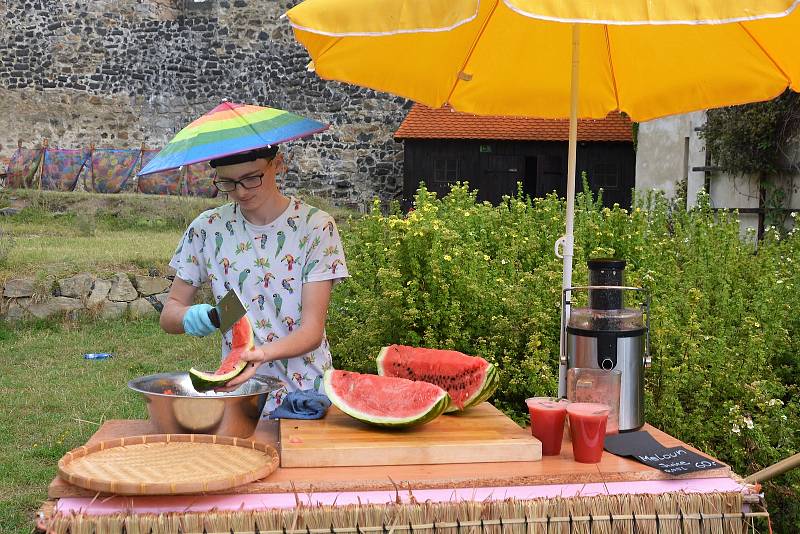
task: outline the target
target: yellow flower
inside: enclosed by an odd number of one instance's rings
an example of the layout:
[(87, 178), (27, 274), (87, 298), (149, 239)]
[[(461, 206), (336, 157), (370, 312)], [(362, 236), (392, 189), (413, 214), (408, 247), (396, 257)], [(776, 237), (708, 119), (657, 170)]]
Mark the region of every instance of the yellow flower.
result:
[(444, 255), (443, 258), (446, 261), (451, 261), (452, 257), (448, 255)]

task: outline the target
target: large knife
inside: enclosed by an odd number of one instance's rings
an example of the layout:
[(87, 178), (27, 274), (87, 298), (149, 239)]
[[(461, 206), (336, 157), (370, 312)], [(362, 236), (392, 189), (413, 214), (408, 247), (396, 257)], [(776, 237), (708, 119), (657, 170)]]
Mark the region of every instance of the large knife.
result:
[(239, 298), (235, 291), (231, 289), (219, 302), (216, 307), (212, 308), (209, 312), (209, 318), (214, 326), (218, 328), (223, 334), (229, 330), (236, 322), (246, 314), (246, 310), (244, 305)]

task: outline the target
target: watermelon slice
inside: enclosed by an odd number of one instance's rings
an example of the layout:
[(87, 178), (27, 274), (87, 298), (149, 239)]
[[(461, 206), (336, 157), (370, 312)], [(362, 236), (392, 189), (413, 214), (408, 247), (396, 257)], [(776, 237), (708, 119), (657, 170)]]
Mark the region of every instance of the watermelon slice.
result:
[(255, 346), (254, 336), (252, 326), (246, 314), (232, 326), (232, 348), (217, 370), (213, 372), (204, 372), (191, 367), (189, 374), (194, 388), (198, 391), (206, 391), (223, 385), (243, 372), (248, 363), (239, 359), (245, 351), (252, 350)]
[(498, 375), (496, 367), (480, 357), (469, 356), (457, 351), (413, 347), (401, 345), (391, 345), (380, 350), (377, 360), (378, 374), (384, 376), (400, 377), (412, 380), (429, 382), (446, 390), (451, 398), (451, 405), (445, 410), (449, 412), (463, 410), (484, 402), (493, 394), (498, 385)]
[(448, 393), (441, 388), (427, 382), (416, 382), (400, 378), (386, 377), (331, 369), (325, 372), (324, 379), (325, 392), (333, 404), (343, 412), (356, 419), (365, 423), (385, 427), (401, 428), (424, 424), (438, 417), (449, 405)]

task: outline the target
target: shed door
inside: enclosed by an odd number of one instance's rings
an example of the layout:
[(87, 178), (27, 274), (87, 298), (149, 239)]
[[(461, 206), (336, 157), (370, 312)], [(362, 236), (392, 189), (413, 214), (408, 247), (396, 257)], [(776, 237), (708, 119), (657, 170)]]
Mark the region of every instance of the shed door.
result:
[(563, 156), (556, 154), (549, 154), (542, 157), (541, 172), (541, 177), (537, 184), (536, 196), (543, 197), (555, 191), (562, 198), (566, 196), (566, 171)]
[(482, 162), (483, 179), (479, 196), (481, 200), (487, 200), (495, 204), (500, 202), (503, 195), (515, 195), (517, 188), (517, 182), (524, 182), (525, 174), (525, 158), (518, 155), (492, 154), (486, 154)]

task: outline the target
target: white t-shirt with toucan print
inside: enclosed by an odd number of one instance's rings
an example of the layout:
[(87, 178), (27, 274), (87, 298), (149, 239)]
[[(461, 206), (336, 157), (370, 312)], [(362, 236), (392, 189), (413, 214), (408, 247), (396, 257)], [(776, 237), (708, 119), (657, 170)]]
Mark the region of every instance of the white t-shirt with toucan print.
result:
[[(301, 299), (302, 285), (307, 282), (330, 280), (336, 281), (349, 276), (339, 233), (333, 218), (329, 214), (298, 199), (292, 197), (286, 210), (269, 225), (255, 226), (245, 219), (236, 203), (230, 203), (204, 212), (189, 225), (170, 263), (178, 278), (196, 287), (209, 280), (217, 303), (231, 288), (237, 293), (247, 308), (257, 345), (269, 343), (287, 335), (300, 326), (302, 305)], [(263, 364), (258, 368), (258, 375), (273, 383), (274, 389), (269, 395), (264, 411), (265, 416), (276, 407), (289, 391), (314, 389), (323, 393), (323, 372), (331, 366), (331, 355), (325, 335), (318, 348), (302, 356)], [(223, 336), (222, 353), (223, 359), (231, 349), (231, 335), (229, 331)]]

